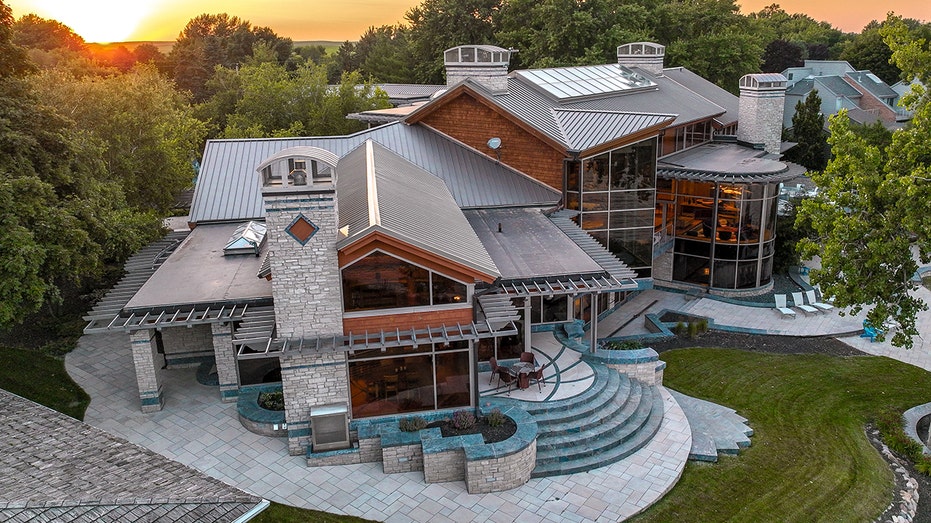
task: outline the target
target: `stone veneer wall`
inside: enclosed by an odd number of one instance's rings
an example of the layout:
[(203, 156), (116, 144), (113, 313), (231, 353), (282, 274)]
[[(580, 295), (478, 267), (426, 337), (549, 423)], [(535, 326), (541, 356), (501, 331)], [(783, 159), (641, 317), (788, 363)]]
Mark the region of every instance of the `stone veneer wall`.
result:
[(474, 64), (470, 65), (454, 64), (446, 64), (446, 72), (447, 86), (451, 87), (468, 79), (473, 81), (482, 85), (494, 93), (506, 92), (508, 89), (508, 64), (493, 65), (495, 66)]
[(205, 324), (188, 327), (167, 328), (161, 331), (161, 337), (164, 350), (166, 363), (169, 368), (178, 368), (198, 366), (201, 361), (190, 358), (209, 356), (213, 354), (211, 326)]
[(526, 483), (536, 465), (536, 439), (531, 444), (516, 453), (499, 458), (486, 459), (466, 462), (465, 478), (468, 492), (474, 494), (497, 492), (518, 487)]
[(382, 460), (384, 473), (389, 474), (407, 472), (420, 471), (425, 470), (424, 457), (422, 445), (419, 441), (408, 445), (400, 445), (392, 447), (387, 447), (382, 449)]
[(319, 353), (313, 352), (284, 354), (280, 359), (285, 405), (286, 420), (288, 424), (288, 447), (290, 455), (304, 455), (310, 443), (310, 407), (336, 403), (349, 404), (348, 374), (344, 353), (340, 352)]
[(213, 348), (221, 398), (222, 402), (235, 402), (239, 394), (239, 384), (237, 363), (235, 357), (235, 349), (232, 344), (232, 324), (213, 323), (211, 327), (211, 343)]
[(156, 363), (158, 355), (154, 338), (154, 330), (148, 329), (131, 332), (129, 336), (140, 399), (142, 412), (147, 413), (159, 411), (163, 408), (163, 392), (158, 377), (158, 367)]
[[(342, 333), (342, 305), (337, 247), (338, 217), (334, 190), (308, 190), (289, 193), (263, 193), (266, 215), (266, 220), (277, 332), (278, 337), (299, 337), (314, 338)], [(301, 214), (318, 228), (317, 232), (303, 245), (285, 230)]]
[[(466, 479), (466, 462), (464, 449), (460, 448), (456, 449), (447, 449), (442, 451), (423, 454), (423, 466), (424, 478), (426, 483), (436, 483), (454, 481), (461, 481)], [(481, 444), (481, 435), (476, 435), (478, 438), (478, 443)]]
[(583, 353), (581, 357), (582, 361), (593, 361), (604, 364), (608, 367), (616, 370), (649, 385), (662, 385), (665, 363), (659, 360), (657, 352), (651, 348), (643, 348), (631, 350), (610, 350), (598, 349), (593, 353)]
[(781, 146), (781, 136), (785, 98), (785, 91), (758, 90), (743, 88), (740, 90), (738, 114), (739, 121), (737, 138), (741, 141), (757, 144), (763, 144), (766, 151), (773, 154), (779, 154)]

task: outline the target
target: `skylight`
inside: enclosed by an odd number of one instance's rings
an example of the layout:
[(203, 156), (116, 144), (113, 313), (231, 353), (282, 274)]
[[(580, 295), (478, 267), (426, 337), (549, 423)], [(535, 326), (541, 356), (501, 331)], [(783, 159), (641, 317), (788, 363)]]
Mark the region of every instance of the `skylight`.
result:
[(516, 71), (516, 74), (547, 94), (559, 100), (601, 96), (639, 90), (657, 86), (654, 82), (626, 67), (618, 64)]
[(250, 221), (239, 226), (232, 234), (224, 248), (224, 255), (249, 254), (259, 255), (260, 251), (266, 240), (266, 226), (263, 222)]

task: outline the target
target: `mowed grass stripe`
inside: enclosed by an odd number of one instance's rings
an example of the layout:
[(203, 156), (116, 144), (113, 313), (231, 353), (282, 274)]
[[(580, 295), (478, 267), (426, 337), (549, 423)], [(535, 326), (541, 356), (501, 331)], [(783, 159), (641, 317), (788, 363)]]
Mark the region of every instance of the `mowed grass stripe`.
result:
[(775, 355), (725, 349), (694, 348), (666, 352), (660, 357), (668, 363), (663, 381), (671, 388), (736, 409), (754, 428), (751, 447), (742, 451), (739, 457), (722, 457), (717, 464), (689, 463), (679, 484), (662, 500), (635, 521), (714, 521), (753, 522), (871, 521), (881, 513), (892, 500), (893, 478), (888, 466), (868, 442), (863, 431), (865, 424), (885, 408), (903, 410), (931, 400), (931, 373), (887, 358), (862, 356), (845, 358), (819, 355)]

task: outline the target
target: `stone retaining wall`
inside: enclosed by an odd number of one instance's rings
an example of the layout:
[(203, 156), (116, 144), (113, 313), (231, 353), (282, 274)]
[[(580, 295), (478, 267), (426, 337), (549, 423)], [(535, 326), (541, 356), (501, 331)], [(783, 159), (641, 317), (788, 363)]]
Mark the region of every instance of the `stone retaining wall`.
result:
[(665, 365), (660, 362), (656, 351), (651, 348), (644, 348), (631, 350), (610, 350), (598, 349), (593, 353), (582, 353), (581, 360), (600, 363), (649, 385), (662, 385), (663, 373)]
[(514, 454), (500, 458), (466, 461), (466, 479), (467, 489), (470, 494), (488, 493), (507, 490), (518, 487), (526, 483), (536, 465), (536, 439), (528, 446)]

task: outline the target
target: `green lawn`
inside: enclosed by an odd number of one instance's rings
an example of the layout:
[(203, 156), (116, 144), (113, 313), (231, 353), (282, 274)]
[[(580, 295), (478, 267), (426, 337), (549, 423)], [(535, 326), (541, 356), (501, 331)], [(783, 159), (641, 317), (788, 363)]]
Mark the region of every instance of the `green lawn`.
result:
[(89, 397), (70, 377), (65, 370), (63, 359), (48, 356), (37, 351), (0, 347), (0, 388), (1, 388), (75, 418), (81, 420), (90, 401)]
[(889, 468), (865, 438), (864, 424), (888, 406), (900, 411), (931, 400), (931, 373), (887, 358), (871, 357), (844, 358), (814, 355), (772, 355), (720, 349), (686, 349), (664, 353), (661, 358), (668, 363), (663, 382), (673, 389), (734, 408), (748, 420), (755, 432), (751, 447), (742, 451), (739, 457), (722, 457), (717, 464), (689, 463), (679, 483), (665, 498), (634, 521), (643, 522), (707, 522), (711, 521), (752, 522), (873, 521), (892, 500), (893, 479)]

